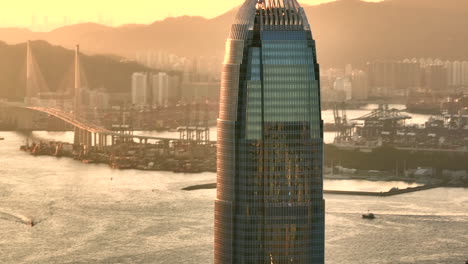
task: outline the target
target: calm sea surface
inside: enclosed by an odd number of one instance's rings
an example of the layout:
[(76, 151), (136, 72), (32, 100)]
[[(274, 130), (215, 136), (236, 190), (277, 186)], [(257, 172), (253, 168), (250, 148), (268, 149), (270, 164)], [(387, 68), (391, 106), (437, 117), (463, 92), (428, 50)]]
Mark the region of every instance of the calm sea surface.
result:
[[(33, 157), (17, 150), (25, 140), (25, 135), (11, 132), (0, 132), (0, 137), (5, 137), (6, 141), (0, 141), (0, 263), (201, 263), (213, 263), (213, 210), (215, 190), (184, 191), (180, 189), (189, 185), (215, 182), (215, 173), (190, 174), (178, 174), (167, 172), (122, 171), (112, 170), (104, 165), (85, 165), (70, 159), (47, 157)], [(372, 197), (326, 195), (326, 252), (327, 264), (389, 263), (448, 264), (464, 263), (468, 258), (468, 190), (459, 188), (441, 188), (386, 198)], [(402, 188), (408, 184), (400, 182), (385, 183), (361, 181), (326, 181), (325, 186), (331, 189), (362, 190), (387, 190), (395, 186)], [(58, 133), (34, 132), (33, 137), (52, 138), (60, 140), (71, 140), (72, 133)], [(361, 214), (369, 210), (377, 214), (377, 219), (371, 221), (361, 220)], [(38, 224), (32, 228), (28, 224), (32, 218)]]

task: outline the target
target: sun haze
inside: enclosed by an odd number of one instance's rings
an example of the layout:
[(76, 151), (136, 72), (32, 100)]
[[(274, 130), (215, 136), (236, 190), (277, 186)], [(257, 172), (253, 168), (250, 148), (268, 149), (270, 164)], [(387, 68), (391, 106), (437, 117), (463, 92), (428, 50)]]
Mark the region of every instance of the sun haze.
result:
[[(114, 26), (125, 24), (140, 23), (145, 24), (166, 18), (166, 17), (187, 15), (196, 16), (203, 16), (208, 18), (217, 16), (241, 4), (244, 0), (203, 0), (199, 1), (191, 0), (178, 0), (174, 1), (150, 0), (116, 1), (104, 0), (97, 1), (95, 0), (72, 0), (68, 1), (58, 0), (44, 0), (40, 1), (32, 0), (20, 0), (18, 1), (2, 1), (2, 11), (0, 15), (0, 27), (22, 27), (31, 29), (37, 31), (44, 31), (66, 25), (84, 22), (94, 22)], [(318, 4), (332, 1), (334, 0), (302, 0), (301, 4)], [(381, 0), (369, 0), (375, 2)]]

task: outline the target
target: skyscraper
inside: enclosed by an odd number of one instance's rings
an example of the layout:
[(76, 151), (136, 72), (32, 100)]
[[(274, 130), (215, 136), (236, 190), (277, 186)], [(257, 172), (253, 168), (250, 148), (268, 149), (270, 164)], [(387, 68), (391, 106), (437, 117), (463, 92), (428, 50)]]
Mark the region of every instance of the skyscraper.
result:
[(162, 106), (167, 105), (168, 101), (169, 89), (169, 75), (161, 72), (156, 74), (152, 75), (152, 91), (153, 105)]
[(148, 104), (149, 93), (148, 74), (149, 73), (133, 73), (132, 78), (132, 104), (137, 105), (144, 105)]
[(352, 99), (355, 100), (367, 100), (368, 98), (368, 77), (366, 73), (361, 70), (357, 70), (352, 73), (352, 80), (351, 78), (352, 84)]
[(219, 117), (218, 121), (217, 194), (215, 205), (215, 264), (240, 263), (276, 263), (324, 263), (324, 209), (322, 167), (323, 145), (323, 124), (320, 111), (320, 86), (315, 44), (305, 13), (296, 0), (247, 0), (240, 9), (227, 40), (226, 51), (222, 74)]

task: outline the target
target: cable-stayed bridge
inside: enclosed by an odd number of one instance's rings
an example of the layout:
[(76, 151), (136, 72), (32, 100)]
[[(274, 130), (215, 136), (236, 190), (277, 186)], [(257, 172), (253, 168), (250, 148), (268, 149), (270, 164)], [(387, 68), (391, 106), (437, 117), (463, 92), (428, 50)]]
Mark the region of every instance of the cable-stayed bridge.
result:
[[(82, 113), (83, 109), (81, 99), (81, 95), (83, 84), (87, 82), (83, 79), (84, 73), (81, 63), (79, 46), (76, 46), (74, 61), (74, 81), (72, 97), (65, 103), (65, 99), (57, 100), (53, 100), (55, 104), (50, 104), (51, 100), (41, 98), (46, 94), (52, 94), (43, 77), (37, 62), (32, 51), (31, 42), (28, 42), (26, 53), (26, 88), (25, 99), (23, 103), (15, 102), (0, 101), (0, 105), (11, 108), (25, 110), (45, 114), (56, 118), (74, 127), (74, 144), (88, 147), (95, 147), (100, 148), (120, 142), (131, 142), (138, 139), (140, 143), (148, 143), (148, 140), (162, 141), (181, 140), (190, 141), (197, 140), (206, 143), (215, 143), (207, 138), (202, 136), (203, 131), (196, 128), (192, 129), (194, 133), (201, 136), (187, 136), (179, 138), (168, 138), (139, 135), (135, 135), (131, 133), (113, 131), (96, 124), (84, 118)], [(27, 119), (27, 115), (23, 115), (22, 119)]]

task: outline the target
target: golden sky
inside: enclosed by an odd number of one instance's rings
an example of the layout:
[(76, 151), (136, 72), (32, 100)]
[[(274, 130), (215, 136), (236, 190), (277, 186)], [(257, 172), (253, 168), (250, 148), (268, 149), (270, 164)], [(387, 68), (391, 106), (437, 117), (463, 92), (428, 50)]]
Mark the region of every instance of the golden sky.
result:
[[(133, 0), (131, 1), (121, 0), (8, 0), (0, 0), (0, 27), (26, 27), (38, 31), (49, 30), (60, 26), (82, 22), (95, 22), (115, 26), (123, 24), (136, 23), (150, 23), (170, 16), (193, 15), (208, 17), (214, 17), (223, 13), (241, 4), (244, 0)], [(334, 0), (298, 0), (304, 4), (316, 4), (333, 1)], [(366, 0), (375, 2), (381, 0)]]

